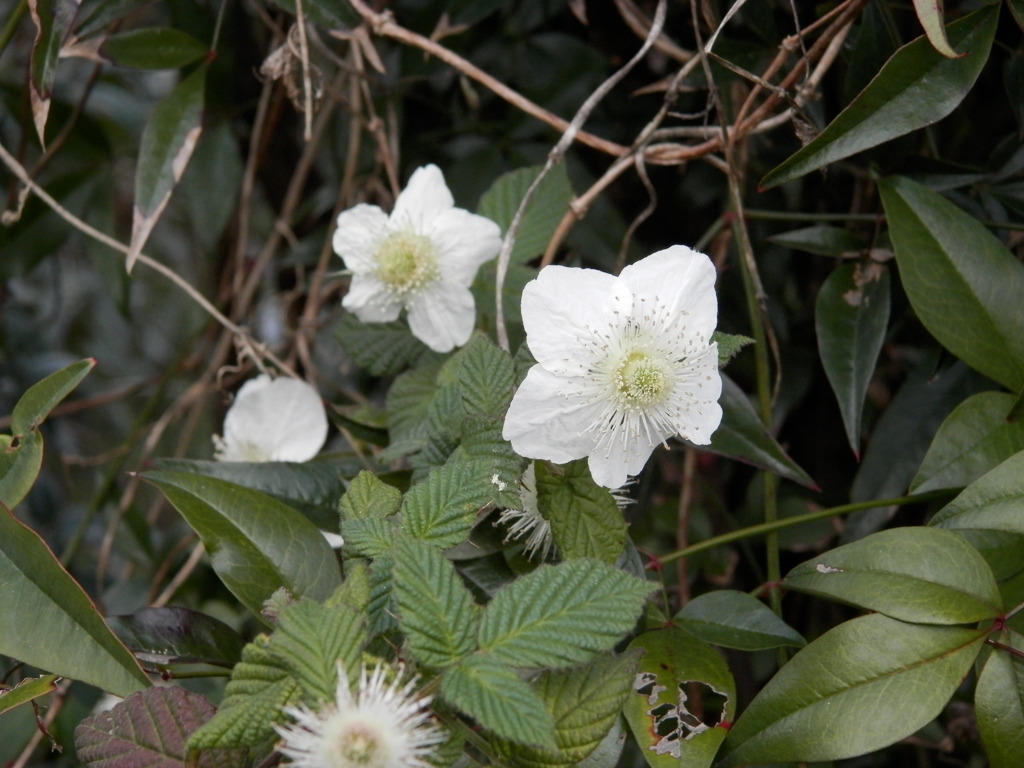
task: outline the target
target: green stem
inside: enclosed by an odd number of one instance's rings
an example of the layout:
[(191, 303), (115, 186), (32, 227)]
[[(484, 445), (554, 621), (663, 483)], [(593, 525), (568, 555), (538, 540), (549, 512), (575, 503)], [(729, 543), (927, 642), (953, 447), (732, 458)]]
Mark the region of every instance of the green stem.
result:
[(791, 212), (756, 209), (744, 209), (744, 216), (749, 220), (763, 219), (770, 220), (804, 222), (824, 222), (833, 221), (856, 222), (876, 222), (881, 217), (876, 214), (857, 214), (823, 213)]
[(915, 495), (847, 504), (751, 526), (735, 531), (717, 536), (665, 555), (658, 559), (658, 563), (663, 566), (683, 557), (688, 557), (721, 546), (759, 536), (772, 534), (784, 529), (819, 520), (848, 514), (868, 509), (891, 506), (904, 506), (949, 496), (954, 492), (950, 490), (938, 490)]

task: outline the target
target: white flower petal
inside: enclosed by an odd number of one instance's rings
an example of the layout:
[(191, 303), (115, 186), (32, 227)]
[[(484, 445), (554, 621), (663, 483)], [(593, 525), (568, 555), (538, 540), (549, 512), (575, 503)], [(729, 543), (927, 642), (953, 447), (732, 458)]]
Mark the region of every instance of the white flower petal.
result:
[(392, 228), (427, 234), (432, 221), (446, 210), (454, 207), (454, 199), (445, 182), (443, 174), (436, 165), (431, 164), (417, 169), (410, 178), (405, 188), (396, 199), (390, 221)]
[(499, 226), (489, 219), (458, 208), (451, 208), (436, 216), (427, 234), (437, 247), (440, 267), (446, 281), (466, 287), (471, 285), (480, 266), (496, 257), (501, 247), (501, 232)]
[(381, 240), (386, 236), (388, 227), (388, 216), (379, 207), (366, 204), (359, 204), (339, 214), (335, 231), (332, 240), (333, 249), (344, 261), (346, 267), (356, 273), (372, 271), (375, 267), (373, 257)]
[(598, 416), (600, 405), (595, 406), (586, 394), (571, 396), (566, 393), (566, 379), (551, 373), (538, 365), (532, 367), (515, 395), (506, 415), (503, 428), (503, 438), (510, 441), (514, 450), (521, 456), (563, 463), (586, 456), (594, 449), (594, 438), (587, 430)]
[(363, 322), (389, 322), (397, 319), (403, 306), (401, 299), (392, 294), (379, 279), (371, 275), (357, 275), (353, 276), (348, 290), (342, 301), (342, 306), (351, 311)]
[(447, 283), (439, 282), (414, 296), (408, 303), (408, 320), (412, 333), (436, 352), (447, 352), (466, 343), (471, 335), (475, 324), (475, 304), (472, 294), (467, 288)]
[(689, 361), (686, 391), (693, 393), (693, 398), (688, 402), (676, 427), (675, 433), (695, 444), (704, 445), (711, 443), (711, 436), (721, 423), (722, 411), (719, 401), (722, 389), (722, 381), (718, 366), (718, 358), (717, 343), (712, 343), (703, 354)]
[(717, 274), (714, 266), (706, 255), (681, 245), (676, 245), (653, 254), (623, 269), (619, 277), (636, 296), (644, 296), (650, 304), (663, 304), (665, 316), (670, 319), (673, 328), (685, 326), (690, 334), (703, 334), (703, 344), (707, 343), (717, 324), (717, 297), (714, 290)]

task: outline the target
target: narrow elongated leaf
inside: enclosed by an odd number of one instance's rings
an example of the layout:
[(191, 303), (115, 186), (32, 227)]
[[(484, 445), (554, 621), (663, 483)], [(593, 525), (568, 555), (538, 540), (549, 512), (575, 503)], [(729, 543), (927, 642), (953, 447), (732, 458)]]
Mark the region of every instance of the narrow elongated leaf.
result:
[(911, 491), (917, 493), (938, 489), (965, 487), (985, 473), (1024, 448), (1024, 421), (1011, 422), (1005, 417), (1016, 400), (1012, 394), (996, 392), (982, 392), (963, 401), (942, 423), (910, 487)]
[(610, 492), (593, 481), (586, 459), (555, 467), (543, 462), (536, 462), (536, 493), (540, 512), (550, 524), (555, 545), (564, 558), (592, 558), (613, 564), (624, 549), (627, 536), (627, 527), (622, 514)]
[(719, 764), (722, 768), (755, 763), (838, 760), (877, 750), (915, 732), (939, 714), (972, 665), (987, 635), (987, 630), (908, 624), (880, 614), (871, 614), (843, 623), (803, 648), (765, 686), (733, 725), (722, 747)]
[(184, 662), (213, 664), (231, 667), (240, 659), (245, 642), (238, 633), (222, 621), (197, 611), (179, 607), (148, 607), (127, 615), (110, 617), (107, 622), (111, 629), (138, 657), (162, 663)]
[(1003, 462), (970, 485), (932, 518), (929, 525), (952, 530), (997, 530), (1024, 534), (1024, 450)]
[(187, 33), (178, 29), (161, 27), (147, 27), (111, 35), (104, 40), (99, 50), (100, 56), (116, 65), (141, 69), (158, 69), (179, 68), (198, 60), (207, 54), (208, 47)]
[(393, 568), (393, 588), (399, 615), (399, 623), (406, 637), (410, 652), (419, 662), (428, 667), (439, 668), (450, 666), (474, 650), (478, 621), (472, 596), (460, 579), (452, 563), (435, 548), (407, 536), (399, 537), (395, 550), (395, 564)]
[(0, 690), (0, 715), (20, 705), (25, 704), (56, 690), (59, 677), (51, 674), (38, 677), (25, 678), (12, 688)]
[(205, 63), (187, 77), (152, 111), (143, 132), (136, 171), (132, 233), (126, 268), (130, 272), (149, 235), (170, 198), (171, 193), (183, 174), (201, 133), (206, 73), (208, 68)]
[(820, 255), (836, 256), (864, 250), (867, 246), (866, 240), (851, 231), (840, 227), (824, 225), (817, 225), (770, 236), (767, 240), (792, 249)]
[[(993, 649), (978, 675), (974, 701), (978, 727), (983, 741), (990, 768), (1017, 768), (1024, 750), (1024, 662), (1003, 649)], [(1024, 645), (1013, 633), (1004, 630), (996, 639), (1003, 644), (1020, 651)]]
[(210, 556), (214, 570), (232, 593), (258, 616), (263, 602), (282, 586), (294, 597), (309, 597), (316, 600), (325, 600), (342, 581), (336, 556), (318, 529), (298, 512), (262, 493), (221, 480), (183, 473), (155, 471), (143, 474), (143, 478), (159, 487), (202, 540)]
[(589, 660), (598, 652), (608, 650), (633, 627), (654, 585), (631, 576), (615, 568), (593, 560), (571, 560), (555, 566), (544, 565), (500, 590), (484, 610), (479, 633), (479, 646), (492, 657), (521, 668), (565, 666)]
[(65, 38), (72, 27), (79, 8), (80, 0), (29, 0), (28, 7), (36, 29), (36, 33), (31, 56), (29, 89), (34, 122), (41, 145), (45, 146), (45, 130), (61, 47)]
[(413, 486), (405, 496), (401, 509), (403, 527), (410, 535), (442, 549), (459, 543), (467, 537), (475, 521), (477, 511), (489, 502), (491, 495), (491, 470), (485, 462), (467, 461), (445, 466), (430, 473), (426, 480)]
[(473, 718), (483, 727), (506, 739), (525, 744), (554, 748), (555, 744), (552, 717), (537, 693), (512, 670), (489, 656), (472, 655), (462, 659), (457, 665), (447, 668), (441, 678), (440, 695), (445, 701)]
[(979, 222), (942, 196), (907, 178), (893, 177), (881, 182), (880, 189), (902, 282), (912, 306), (924, 326), (951, 352), (973, 368), (1017, 393), (1024, 387), (1024, 318), (1019, 310), (1020, 296), (1024, 295), (1024, 266)]
[[(92, 715), (81, 722), (75, 732), (77, 757), (87, 766), (103, 766), (107, 768), (132, 768), (143, 765), (159, 768), (180, 768), (185, 762), (187, 755), (186, 743), (189, 736), (212, 717), (215, 708), (206, 698), (178, 686), (152, 688), (132, 695), (116, 705), (113, 710)], [(232, 761), (222, 754), (217, 761), (212, 755), (199, 760), (197, 765), (203, 768), (245, 765), (240, 754)]]
[(921, 37), (900, 48), (862, 92), (813, 140), (766, 175), (760, 182), (761, 188), (769, 188), (938, 121), (950, 113), (961, 101), (973, 85), (987, 59), (994, 35), (998, 16), (998, 7), (986, 7), (952, 24), (947, 29), (948, 40), (956, 49), (968, 52), (961, 58), (949, 59), (936, 51), (926, 37)]
[(5, 596), (3, 620), (0, 624), (0, 653), (52, 673), (91, 684), (116, 695), (123, 696), (149, 686), (149, 679), (131, 654), (109, 629), (88, 596), (62, 566), (40, 537), (5, 509), (0, 509), (0, 594)]
[(23, 436), (15, 446), (12, 436), (0, 434), (0, 504), (11, 510), (20, 503), (32, 488), (41, 468), (43, 456), (43, 440), (40, 432), (36, 430)]
[(17, 402), (11, 414), (12, 435), (22, 436), (34, 429), (46, 419), (50, 413), (84, 378), (97, 363), (94, 359), (89, 358), (70, 365), (46, 377), (30, 387)]
[(707, 768), (713, 760), (735, 715), (736, 697), (734, 681), (723, 658), (706, 643), (674, 627), (668, 627), (640, 635), (630, 645), (630, 649), (644, 649), (639, 670), (624, 708), (625, 717), (648, 764), (653, 768)]
[(762, 650), (780, 647), (802, 647), (806, 642), (799, 633), (784, 622), (765, 604), (749, 594), (732, 590), (715, 590), (691, 600), (674, 617), (673, 622), (689, 633), (712, 645), (748, 651)]
[(794, 568), (784, 579), (785, 588), (837, 599), (907, 621), (931, 624), (952, 624), (971, 623), (994, 617), (1000, 613), (1002, 601), (991, 570), (977, 551), (960, 536), (933, 528), (911, 527), (882, 531), (825, 553)]
[(928, 39), (932, 45), (939, 53), (948, 58), (956, 58), (959, 54), (951, 48), (946, 36), (944, 21), (943, 5), (942, 0), (914, 0), (915, 11)]
[(851, 449), (859, 457), (861, 415), (868, 387), (884, 338), (890, 313), (889, 276), (886, 266), (873, 262), (840, 265), (826, 280), (817, 297), (815, 316), (818, 348), (825, 371), (837, 400)]
[(720, 401), (723, 411), (723, 419), (718, 429), (713, 433), (711, 443), (707, 450), (748, 463), (810, 488), (817, 488), (813, 479), (790, 458), (764, 427), (744, 393), (730, 378), (722, 375), (723, 386)]

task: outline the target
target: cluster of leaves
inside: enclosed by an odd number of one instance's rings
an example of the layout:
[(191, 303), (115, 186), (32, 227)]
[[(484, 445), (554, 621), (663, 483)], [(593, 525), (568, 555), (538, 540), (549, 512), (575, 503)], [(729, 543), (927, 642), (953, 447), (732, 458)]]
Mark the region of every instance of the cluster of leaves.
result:
[[(559, 562), (536, 565), (494, 525), (497, 510), (522, 506), (525, 463), (501, 437), (503, 413), (531, 361), (523, 340), (518, 295), (603, 163), (581, 151), (543, 177), (519, 226), (501, 292), (514, 356), (496, 346), (495, 265), (477, 276), (478, 334), (446, 357), (427, 350), (401, 322), (368, 326), (308, 299), (325, 332), (314, 340), (321, 377), (343, 442), (313, 464), (226, 464), (185, 458), (159, 458), (138, 475), (175, 509), (155, 526), (117, 475), (138, 466), (136, 419), (92, 426), (91, 434), (117, 434), (83, 452), (122, 450), (101, 479), (87, 478), (89, 512), (69, 541), (70, 490), (55, 522), (43, 513), (56, 471), (44, 464), (43, 441), (70, 456), (55, 409), (95, 365), (87, 359), (40, 379), (38, 319), (16, 302), (5, 314), (4, 356), (23, 362), (3, 393), (18, 392), (0, 454), (0, 649), (21, 681), (0, 689), (0, 732), (37, 733), (32, 716), (64, 677), (76, 681), (55, 738), (86, 765), (259, 765), (271, 757), (284, 705), (333, 699), (339, 660), (354, 684), (363, 661), (403, 659), (435, 696), (433, 710), (448, 737), (435, 762), (451, 766), (463, 755), (526, 768), (738, 765), (840, 760), (881, 750), (863, 765), (901, 764), (912, 736), (998, 768), (1017, 766), (1024, 742), (1024, 325), (1019, 235), (1024, 205), (1022, 2), (946, 4), (947, 26), (935, 3), (849, 3), (846, 60), (818, 103), (791, 98), (794, 119), (824, 127), (802, 145), (774, 133), (750, 134), (719, 163), (744, 198), (741, 178), (760, 179), (761, 209), (721, 216), (740, 203), (696, 162), (682, 175), (652, 168), (622, 181), (567, 238), (567, 260), (612, 270), (638, 199), (657, 192), (644, 237), (649, 243), (692, 242), (735, 264), (720, 279), (721, 328), (758, 337), (757, 346), (720, 334), (723, 363), (734, 353), (722, 394), (724, 421), (694, 470), (679, 471), (678, 451), (658, 453), (635, 487), (629, 526), (613, 496), (592, 482), (585, 462), (535, 465), (537, 506), (549, 522)], [(1, 141), (29, 120), (40, 145), (38, 177), (71, 213), (112, 234), (119, 194), (132, 198), (127, 279), (95, 248), (93, 292), (122, 315), (99, 314), (94, 335), (52, 342), (63, 356), (100, 344), (134, 374), (162, 373), (139, 424), (194, 372), (170, 362), (216, 348), (184, 328), (164, 360), (160, 303), (146, 301), (143, 248), (154, 248), (198, 284), (232, 285), (233, 322), (261, 319), (239, 296), (249, 262), (217, 258), (240, 190), (249, 188), (238, 239), (288, 237), (293, 247), (268, 274), (272, 303), (324, 275), (318, 260), (338, 192), (394, 173), (387, 140), (368, 150), (357, 138), (387, 114), (406, 159), (439, 162), (463, 199), (508, 230), (553, 136), (443, 64), (370, 39), (354, 3), (278, 1), (276, 24), (304, 15), (312, 44), (275, 36), (226, 3), (219, 23), (204, 5), (183, 0), (160, 4), (156, 20), (133, 15), (117, 0), (28, 0), (34, 35), (26, 36), (28, 94), (5, 84)], [(572, 113), (620, 55), (621, 21), (590, 5), (589, 40), (562, 3), (438, 3), (393, 3), (395, 19), (456, 49), (555, 113)], [(750, 3), (727, 15), (705, 69), (693, 69), (669, 104), (677, 115), (703, 112), (707, 93), (740, 100), (715, 111), (726, 122), (792, 23), (790, 2)], [(10, 295), (28, 290), (69, 232), (35, 199), (0, 241)], [(306, 155), (293, 136), (313, 98), (304, 79), (328, 80), (333, 66), (355, 119), (340, 127), (349, 142)], [(268, 136), (239, 129), (254, 48), (278, 53), (264, 94), (299, 108), (277, 135), (280, 158), (263, 155)], [(611, 94), (586, 125), (630, 145), (660, 104), (644, 102), (647, 79), (670, 72), (656, 56), (631, 77), (635, 102)], [(56, 76), (61, 57), (93, 62), (126, 108), (111, 118), (92, 106), (90, 81), (76, 109)], [(92, 585), (85, 535), (101, 507), (126, 575)], [(200, 539), (209, 562), (177, 589), (174, 607), (143, 607), (173, 569), (188, 575), (177, 540)], [(273, 212), (291, 154), (321, 174), (301, 205), (300, 182)], [(113, 166), (126, 135), (138, 160), (128, 190), (94, 172)], [(154, 102), (124, 71), (181, 70)], [(981, 738), (944, 736), (951, 701), (968, 707)], [(697, 49), (708, 34), (677, 8), (666, 29)], [(82, 687), (128, 697), (111, 710), (89, 716)], [(766, 535), (769, 564), (737, 542)], [(768, 386), (773, 348), (783, 384), (774, 400)], [(208, 451), (183, 430), (184, 455)], [(184, 259), (174, 244), (185, 239), (203, 259)], [(189, 686), (152, 687), (149, 671)], [(340, 558), (320, 531), (341, 531)], [(252, 138), (251, 159), (244, 178), (239, 151)], [(165, 310), (192, 319), (190, 304)], [(55, 117), (75, 130), (55, 136)]]

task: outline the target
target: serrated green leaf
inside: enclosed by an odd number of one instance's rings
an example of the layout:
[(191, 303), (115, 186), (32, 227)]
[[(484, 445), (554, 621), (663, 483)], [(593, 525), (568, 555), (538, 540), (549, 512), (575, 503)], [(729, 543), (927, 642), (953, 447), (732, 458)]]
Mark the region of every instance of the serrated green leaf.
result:
[(995, 392), (983, 392), (972, 396), (963, 402), (945, 419), (935, 436), (910, 487), (911, 492), (920, 493), (938, 489), (965, 487), (1016, 453), (1024, 450), (1024, 422), (1007, 421), (1007, 414), (1014, 405), (1015, 397), (1007, 393)]
[(594, 482), (585, 458), (558, 467), (542, 462), (536, 462), (536, 493), (540, 512), (550, 524), (555, 545), (564, 558), (592, 558), (613, 564), (624, 550), (627, 533), (626, 521), (610, 492)]
[(340, 514), (343, 520), (354, 520), (364, 518), (371, 518), (381, 520), (397, 513), (400, 507), (402, 495), (399, 490), (383, 482), (374, 474), (362, 469), (349, 484), (339, 503)]
[(44, 421), (50, 413), (84, 378), (97, 363), (94, 359), (89, 358), (77, 362), (51, 374), (33, 385), (20, 397), (11, 414), (11, 428), (13, 436), (24, 436)]
[(245, 643), (241, 635), (220, 620), (196, 611), (179, 607), (166, 606), (141, 608), (132, 614), (108, 617), (106, 623), (132, 652), (163, 663), (204, 663), (232, 667), (239, 659)]
[(208, 52), (208, 46), (181, 30), (163, 27), (145, 27), (111, 35), (102, 42), (98, 55), (116, 65), (140, 69), (170, 69), (182, 67), (203, 58)]
[(533, 686), (554, 720), (554, 735), (557, 748), (550, 749), (512, 744), (501, 740), (492, 743), (505, 762), (521, 768), (557, 768), (561, 766), (575, 766), (592, 754), (612, 728), (632, 687), (640, 658), (640, 653), (628, 653), (618, 656), (601, 656), (585, 666), (561, 671), (545, 671), (534, 681)]
[(948, 26), (948, 38), (956, 48), (966, 50), (967, 54), (960, 58), (948, 59), (936, 51), (924, 36), (900, 48), (862, 92), (813, 140), (766, 175), (760, 182), (760, 187), (766, 189), (795, 178), (940, 120), (951, 112), (970, 90), (987, 59), (995, 32), (998, 10), (988, 6)]
[(488, 656), (472, 655), (464, 658), (457, 664), (446, 669), (441, 677), (440, 696), (447, 703), (473, 718), (482, 726), (501, 737), (520, 743), (553, 748), (555, 744), (552, 718), (537, 693), (513, 671), (499, 661)]
[(441, 366), (436, 364), (407, 371), (396, 378), (388, 392), (386, 402), (387, 424), (392, 443), (423, 437), (426, 431), (426, 423), (428, 411), (438, 392), (437, 378)]
[(36, 480), (41, 468), (43, 457), (43, 437), (37, 429), (23, 436), (15, 446), (12, 436), (0, 434), (0, 504), (11, 510), (20, 503), (30, 491)]
[(630, 643), (630, 649), (644, 649), (639, 669), (624, 708), (625, 717), (650, 768), (705, 768), (711, 764), (736, 712), (736, 693), (732, 676), (722, 657), (704, 642), (676, 628), (668, 627), (640, 635)]
[(370, 637), (376, 637), (397, 627), (397, 610), (394, 604), (392, 572), (394, 563), (390, 551), (374, 559), (370, 565), (370, 599), (367, 611), (370, 619)]
[(785, 588), (840, 600), (905, 621), (927, 624), (953, 624), (972, 623), (995, 617), (1000, 613), (1002, 601), (991, 570), (977, 551), (961, 537), (938, 529), (917, 526), (882, 531), (822, 554), (796, 567), (787, 574), (783, 581)]
[(407, 367), (414, 366), (435, 356), (428, 347), (412, 334), (406, 322), (398, 321), (383, 323), (363, 323), (353, 314), (346, 314), (339, 323), (334, 334), (339, 343), (358, 365), (376, 376), (386, 376), (398, 374)]
[(554, 565), (543, 565), (500, 590), (484, 610), (480, 626), (479, 643), (481, 649), (498, 660), (519, 668), (561, 667), (587, 661), (597, 653), (611, 648), (633, 627), (642, 610), (645, 601), (655, 585), (633, 577), (611, 566), (592, 560), (573, 560)]
[(469, 418), (463, 425), (459, 445), (452, 453), (446, 463), (461, 463), (472, 461), (484, 464), (490, 469), (491, 501), (495, 506), (507, 508), (516, 508), (520, 502), (519, 491), (519, 481), (525, 462), (502, 436), (502, 419), (477, 419)]
[(53, 674), (26, 678), (13, 687), (0, 690), (0, 715), (18, 706), (32, 701), (56, 690), (59, 676)]
[(915, 11), (928, 39), (937, 52), (948, 58), (956, 58), (959, 54), (951, 48), (946, 36), (942, 4), (941, 0), (914, 0)]
[[(521, 264), (543, 253), (574, 196), (564, 165), (558, 165), (553, 167), (536, 189), (525, 211), (518, 230), (510, 258), (511, 264)], [(477, 212), (499, 224), (503, 233), (507, 231), (526, 192), (541, 171), (540, 165), (509, 172), (498, 178), (481, 197)]]
[(392, 573), (394, 582), (393, 587), (400, 625), (412, 656), (427, 667), (437, 669), (450, 666), (474, 650), (478, 619), (472, 596), (460, 579), (452, 563), (435, 548), (407, 536), (401, 536), (395, 546), (395, 563)]
[(465, 410), (470, 416), (489, 417), (500, 417), (507, 409), (512, 397), (515, 383), (513, 364), (510, 355), (499, 348), (482, 335), (476, 335), (463, 350), (464, 357), (459, 372), (459, 384)]
[(763, 650), (781, 647), (801, 647), (806, 644), (802, 636), (762, 602), (749, 594), (732, 590), (714, 590), (691, 600), (673, 617), (673, 623), (702, 640), (713, 645), (747, 651)]
[(824, 225), (816, 225), (770, 236), (766, 238), (771, 242), (793, 249), (820, 255), (834, 256), (863, 251), (867, 246), (866, 240), (846, 228)]
[(1024, 534), (1024, 450), (1003, 462), (970, 485), (931, 519), (929, 525), (952, 530), (997, 530)]
[(1007, 248), (978, 221), (938, 194), (907, 178), (895, 177), (882, 181), (880, 189), (902, 282), (915, 313), (931, 334), (951, 352), (973, 368), (1017, 392), (1024, 388), (1024, 321), (1019, 310), (1019, 297), (1024, 295), (1024, 268)]
[(911, 624), (875, 613), (840, 624), (801, 650), (768, 682), (731, 728), (720, 753), (721, 768), (752, 763), (837, 760), (877, 750), (912, 734), (937, 716), (970, 669), (987, 635), (987, 630)]
[(728, 363), (738, 352), (748, 345), (754, 343), (753, 339), (749, 337), (741, 335), (728, 334), (718, 331), (714, 331), (712, 335), (711, 342), (717, 344), (719, 368)]
[(282, 709), (296, 700), (300, 691), (299, 684), (291, 675), (284, 661), (266, 649), (266, 638), (249, 644), (244, 649), (242, 659), (235, 667), (225, 689), (224, 698), (215, 716), (188, 739), (188, 750), (217, 749), (264, 746), (278, 737), (272, 725), (280, 721)]
[(0, 624), (0, 653), (46, 671), (93, 685), (122, 697), (149, 686), (149, 679), (132, 655), (110, 630), (86, 593), (61, 565), (42, 539), (5, 509), (0, 508), (0, 594), (6, 595), (3, 620)]
[(391, 550), (396, 528), (396, 524), (390, 520), (375, 518), (358, 518), (342, 522), (341, 533), (344, 540), (343, 550), (346, 554), (371, 558), (375, 558)]
[[(989, 763), (990, 768), (1017, 768), (1024, 750), (1024, 661), (1007, 651), (997, 648), (992, 651), (979, 672), (974, 699), (975, 711), (978, 727)], [(1024, 651), (1024, 644), (1015, 633), (1003, 631), (994, 639), (1018, 651)]]
[(473, 526), (478, 511), (489, 502), (491, 495), (491, 469), (486, 463), (478, 461), (467, 461), (444, 466), (431, 472), (424, 481), (416, 484), (406, 493), (401, 506), (403, 529), (412, 536), (441, 549), (453, 546), (466, 538)]
[(848, 441), (855, 455), (860, 454), (860, 432), (862, 411), (868, 388), (887, 329), (890, 311), (890, 281), (887, 267), (873, 262), (840, 265), (824, 282), (817, 297), (815, 315), (818, 350), (828, 379), (838, 402)]
[[(111, 711), (100, 712), (83, 720), (75, 730), (76, 757), (86, 766), (103, 766), (107, 768), (130, 768), (141, 765), (157, 768), (171, 768), (184, 765), (187, 757), (186, 743), (190, 735), (211, 719), (215, 707), (204, 697), (178, 686), (155, 687), (133, 694), (117, 704)], [(199, 768), (246, 766), (245, 756), (207, 755), (195, 762)]]
[(342, 583), (337, 557), (318, 529), (301, 514), (265, 494), (221, 480), (183, 473), (154, 471), (142, 474), (143, 478), (160, 488), (204, 543), (214, 569), (227, 588), (258, 617), (264, 601), (282, 586), (293, 596), (324, 600)]
[(62, 43), (72, 29), (79, 7), (79, 0), (30, 0), (28, 6), (36, 31), (30, 63), (29, 90), (34, 122), (41, 145), (45, 146), (45, 130)]
[(370, 571), (367, 562), (358, 560), (353, 560), (345, 563), (345, 577), (342, 584), (324, 604), (329, 607), (338, 606), (344, 606), (363, 614), (367, 614), (371, 593)]

